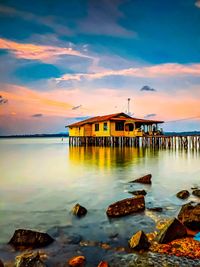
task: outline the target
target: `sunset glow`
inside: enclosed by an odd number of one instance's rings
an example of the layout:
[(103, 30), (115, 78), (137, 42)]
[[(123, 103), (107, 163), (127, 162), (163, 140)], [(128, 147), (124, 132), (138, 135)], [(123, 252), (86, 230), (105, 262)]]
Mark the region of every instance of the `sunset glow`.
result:
[[(133, 116), (141, 118), (152, 117), (166, 122), (162, 127), (168, 131), (177, 130), (181, 131), (200, 130), (200, 72), (199, 35), (200, 9), (197, 1), (190, 0), (185, 3), (178, 1), (172, 5), (166, 1), (162, 7), (158, 4), (152, 15), (147, 17), (146, 10), (151, 8), (151, 3), (144, 0), (143, 4), (132, 1), (102, 1), (101, 6), (95, 1), (84, 2), (77, 1), (77, 6), (65, 1), (57, 7), (56, 2), (48, 8), (47, 1), (41, 2), (41, 12), (32, 5), (23, 5), (18, 2), (12, 1), (0, 6), (0, 18), (1, 22), (0, 39), (0, 134), (48, 133), (65, 132), (65, 125), (74, 121), (91, 116), (127, 111), (127, 98), (131, 98), (131, 112)], [(190, 14), (190, 20), (185, 19), (186, 14)], [(175, 10), (180, 10), (180, 14), (175, 14)], [(156, 15), (160, 21), (158, 26)], [(136, 10), (140, 16), (136, 16)]]

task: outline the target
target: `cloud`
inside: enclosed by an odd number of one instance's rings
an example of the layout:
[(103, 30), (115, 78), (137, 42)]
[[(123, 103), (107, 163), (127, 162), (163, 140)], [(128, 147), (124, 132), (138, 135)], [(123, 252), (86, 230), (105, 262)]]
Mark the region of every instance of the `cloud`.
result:
[(9, 51), (14, 54), (16, 58), (18, 58), (36, 60), (47, 62), (53, 62), (54, 60), (60, 56), (66, 55), (79, 57), (86, 58), (90, 58), (90, 57), (71, 47), (61, 47), (55, 46), (39, 45), (28, 43), (20, 43), (1, 38), (0, 39), (0, 49), (5, 49)]
[(145, 118), (149, 118), (157, 116), (157, 114), (153, 113), (149, 114), (148, 114), (143, 117)]
[(99, 79), (109, 76), (122, 76), (139, 77), (143, 78), (144, 77), (154, 78), (159, 77), (163, 77), (184, 76), (200, 76), (200, 64), (184, 64), (172, 63), (168, 63), (166, 64), (162, 64), (150, 66), (123, 69), (119, 70), (104, 70), (99, 72), (93, 73), (84, 73), (70, 74), (66, 74), (59, 78), (54, 79), (58, 83), (64, 81), (80, 81), (84, 79), (90, 80)]
[(199, 8), (200, 8), (200, 0), (198, 0), (195, 2), (195, 6)]
[(34, 114), (30, 117), (37, 117), (35, 118), (41, 117), (44, 115), (40, 113), (36, 113), (38, 114)]
[(39, 24), (44, 25), (52, 29), (58, 34), (62, 35), (66, 35), (68, 36), (72, 34), (70, 28), (65, 25), (61, 24), (56, 21), (56, 17), (52, 16), (42, 16), (36, 15), (32, 13), (18, 10), (14, 8), (3, 5), (0, 5), (0, 13), (3, 14), (8, 15), (6, 16), (17, 17), (22, 18), (24, 20), (34, 22)]
[(103, 35), (110, 36), (124, 37), (128, 38), (137, 36), (135, 32), (127, 29), (121, 25), (120, 25), (119, 21), (124, 18), (124, 15), (122, 11), (120, 11), (120, 6), (124, 2), (121, 0), (109, 1), (105, 0), (99, 1), (92, 1), (94, 0), (90, 1), (89, 2), (87, 18), (85, 18), (79, 21), (79, 26), (80, 32), (83, 32), (87, 34)]
[(0, 105), (2, 105), (8, 103), (8, 99), (4, 98), (1, 94), (0, 97)]
[(76, 106), (72, 107), (72, 110), (75, 110), (80, 108), (81, 107), (83, 106), (81, 105)]
[(156, 89), (149, 87), (151, 86), (146, 85), (144, 86), (139, 90), (142, 91), (156, 91)]

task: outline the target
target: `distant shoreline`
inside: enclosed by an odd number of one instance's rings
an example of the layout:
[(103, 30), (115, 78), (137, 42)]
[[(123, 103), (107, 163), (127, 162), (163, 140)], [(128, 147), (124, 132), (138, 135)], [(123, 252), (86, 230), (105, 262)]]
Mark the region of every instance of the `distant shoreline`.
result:
[[(59, 133), (57, 134), (31, 134), (15, 135), (0, 135), (0, 138), (43, 138), (54, 137), (58, 137), (62, 138), (65, 137), (69, 137), (69, 134), (67, 133)], [(186, 132), (164, 132), (164, 135), (169, 136), (187, 136), (200, 135), (200, 131), (194, 131), (188, 132), (188, 131)]]
[(61, 138), (70, 136), (67, 134), (62, 133), (64, 134), (32, 134), (26, 135), (28, 134), (24, 135), (7, 135), (9, 136), (4, 135), (0, 136), (0, 138), (42, 138), (55, 137), (59, 137)]

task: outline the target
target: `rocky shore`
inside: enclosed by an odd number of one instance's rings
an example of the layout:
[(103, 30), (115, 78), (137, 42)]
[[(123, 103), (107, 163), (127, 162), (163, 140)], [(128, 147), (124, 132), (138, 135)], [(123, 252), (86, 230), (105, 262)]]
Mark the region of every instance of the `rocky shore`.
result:
[[(119, 246), (120, 242), (117, 232), (110, 235), (110, 242), (104, 242), (97, 240), (87, 240), (78, 233), (70, 234), (65, 229), (61, 238), (58, 234), (59, 230), (45, 233), (27, 229), (17, 229), (14, 233), (7, 245), (3, 246), (0, 261), (0, 267), (71, 267), (82, 267), (87, 266), (98, 267), (147, 266), (200, 266), (200, 237), (198, 240), (198, 234), (200, 231), (200, 203), (198, 202), (189, 202), (183, 205), (176, 217), (165, 219), (163, 223), (157, 223), (155, 231), (146, 233), (145, 234), (142, 223), (137, 232), (131, 233), (126, 245)], [(115, 218), (139, 214), (147, 210), (153, 213), (158, 213), (162, 214), (163, 208), (158, 205), (151, 207), (145, 204), (145, 197), (149, 192), (143, 189), (139, 190), (132, 190), (129, 192), (135, 196), (129, 198), (123, 199), (109, 205), (105, 211), (109, 219), (115, 220)], [(78, 220), (87, 216), (88, 209), (76, 203), (71, 212)], [(183, 190), (177, 193), (175, 197), (186, 200), (192, 193), (198, 199), (200, 196), (200, 188), (193, 188), (191, 194), (188, 190)], [(151, 186), (153, 177), (149, 174), (129, 182), (133, 185), (137, 183), (143, 184)]]

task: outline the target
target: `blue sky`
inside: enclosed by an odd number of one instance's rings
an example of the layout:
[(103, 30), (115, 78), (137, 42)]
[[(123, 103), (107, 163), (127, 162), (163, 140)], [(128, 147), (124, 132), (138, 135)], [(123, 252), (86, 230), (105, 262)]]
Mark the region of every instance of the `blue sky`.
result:
[[(55, 132), (65, 131), (64, 126), (80, 117), (126, 111), (127, 97), (131, 98), (131, 110), (135, 117), (146, 117), (165, 120), (164, 129), (169, 130), (200, 130), (200, 36), (200, 1), (196, 0), (175, 1), (153, 0), (107, 0), (95, 1), (77, 0), (71, 1), (57, 0), (30, 1), (22, 0), (0, 0), (0, 95), (7, 100), (0, 105), (0, 134)], [(183, 118), (194, 118), (186, 120), (182, 121)], [(75, 110), (74, 106), (81, 106)], [(141, 90), (144, 86), (147, 90)]]

